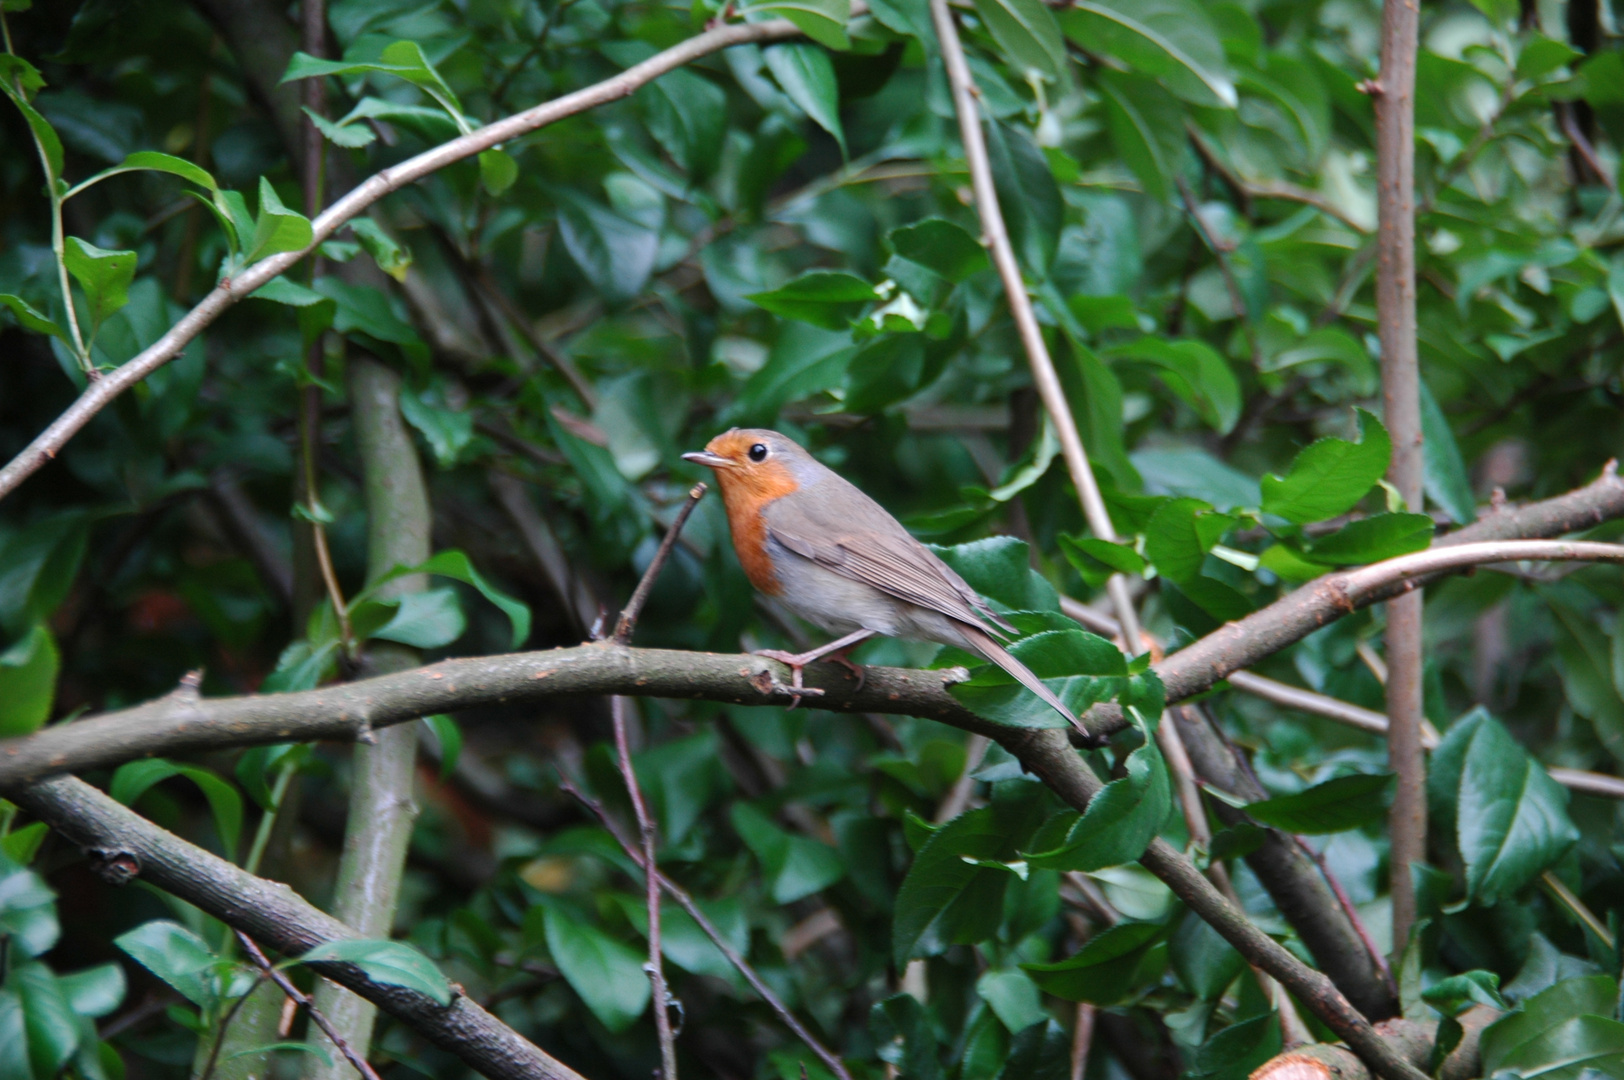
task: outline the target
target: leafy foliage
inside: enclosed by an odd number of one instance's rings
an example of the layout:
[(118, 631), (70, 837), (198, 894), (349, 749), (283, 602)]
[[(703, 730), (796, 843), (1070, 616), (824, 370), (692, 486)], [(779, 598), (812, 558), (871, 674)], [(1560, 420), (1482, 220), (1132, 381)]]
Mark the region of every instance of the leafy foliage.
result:
[[(1007, 228), (1121, 541), (1090, 536), (984, 246), (929, 8), (917, 0), (773, 0), (664, 6), (633, 0), (335, 0), (328, 56), (298, 50), (284, 3), (248, 3), (273, 30), (247, 42), (213, 0), (188, 5), (6, 4), (0, 94), (0, 449), (15, 454), (89, 382), (147, 350), (221, 279), (311, 242), (316, 213), (364, 178), (452, 138), (626, 70), (718, 20), (789, 18), (805, 37), (713, 53), (562, 123), (514, 138), (386, 196), (100, 414), (0, 510), (0, 737), (163, 695), (196, 669), (205, 695), (296, 691), (355, 676), (395, 645), (437, 658), (574, 644), (627, 595), (697, 473), (679, 458), (731, 424), (783, 429), (895, 512), (1018, 628), (1011, 649), (1075, 710), (1113, 700), (1140, 721), (1090, 760), (1107, 786), (1079, 816), (1000, 749), (926, 721), (675, 701), (642, 701), (635, 766), (659, 824), (660, 859), (712, 925), (856, 1075), (955, 1080), (1067, 1076), (1072, 1002), (1106, 1007), (1094, 1065), (1238, 1079), (1281, 1046), (1280, 1019), (1231, 946), (1133, 862), (1154, 839), (1191, 846), (1157, 742), (1164, 687), (1140, 657), (1063, 616), (1059, 598), (1098, 599), (1111, 572), (1143, 581), (1143, 622), (1173, 649), (1325, 573), (1419, 550), (1495, 496), (1542, 498), (1587, 482), (1618, 447), (1624, 308), (1620, 169), (1624, 48), (1584, 21), (1596, 5), (1426, 5), (1417, 91), (1419, 313), (1428, 514), (1403, 513), (1381, 486), (1394, 438), (1380, 419), (1371, 266), (1375, 149), (1365, 79), (1378, 76), (1376, 4), (982, 0), (958, 8)], [(1485, 1074), (1621, 1073), (1616, 954), (1601, 937), (1620, 885), (1615, 804), (1560, 788), (1545, 765), (1616, 772), (1624, 762), (1624, 595), (1614, 571), (1461, 576), (1428, 591), (1428, 718), (1445, 732), (1430, 765), (1433, 848), (1405, 1000), (1451, 1019), (1473, 1002), (1517, 1006), (1483, 1035)], [(559, 773), (627, 819), (599, 702), (437, 716), (395, 941), (342, 942), (317, 953), (446, 1001), (449, 979), (588, 1077), (647, 1076), (654, 1058), (641, 875), (616, 842), (559, 790)], [(253, 978), (221, 925), (132, 889), (113, 900), (32, 823), (0, 804), (0, 1076), (107, 1079), (192, 1073)], [(1377, 738), (1224, 691), (1203, 701), (1267, 790), (1195, 855), (1224, 865), (1253, 920), (1300, 953), (1305, 937), (1248, 866), (1270, 829), (1302, 836), (1386, 950), (1385, 750)], [(326, 744), (133, 763), (94, 779), (146, 816), (319, 899), (330, 895), (351, 756)], [(669, 907), (662, 924), (690, 1075), (823, 1075), (694, 919)], [(752, 602), (715, 498), (701, 502), (638, 624), (639, 645), (714, 650), (793, 645), (798, 629)], [(435, 557), (371, 576), (347, 370), (363, 354), (401, 375), (397, 407), (430, 480)], [(1369, 708), (1380, 707), (1377, 611), (1351, 614), (1267, 660), (1258, 671)], [(972, 669), (956, 700), (1008, 729), (1063, 723), (999, 669), (955, 651), (877, 640), (860, 661)], [(459, 1075), (444, 1053), (387, 1020), (371, 1054), (391, 1074)], [(314, 206), (301, 190), (305, 122), (326, 141), (326, 191)], [(146, 1009), (104, 1041), (92, 1021), (139, 1005), (124, 980), (169, 1011)], [(312, 556), (311, 526), (325, 530), (336, 596)], [(326, 111), (297, 109), (313, 79), (326, 89)]]

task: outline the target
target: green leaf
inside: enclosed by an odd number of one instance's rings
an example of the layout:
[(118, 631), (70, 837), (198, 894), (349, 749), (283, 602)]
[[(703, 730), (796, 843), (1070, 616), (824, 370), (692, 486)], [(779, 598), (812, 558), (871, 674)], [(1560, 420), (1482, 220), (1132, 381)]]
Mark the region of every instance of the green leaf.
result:
[(67, 269), (84, 291), (87, 303), (91, 337), (95, 334), (104, 321), (128, 302), (128, 291), (136, 270), (137, 253), (133, 251), (109, 251), (70, 236), (66, 239), (64, 257)]
[(20, 297), (12, 294), (0, 294), (0, 304), (10, 310), (22, 328), (37, 333), (50, 334), (67, 344), (68, 338), (66, 332)]
[(1314, 835), (1341, 832), (1380, 820), (1384, 817), (1394, 778), (1391, 773), (1353, 775), (1334, 778), (1295, 794), (1277, 797), (1248, 804), (1244, 809), (1253, 820), (1293, 833)]
[(575, 921), (556, 906), (548, 906), (545, 916), (545, 933), (548, 949), (560, 972), (598, 1020), (611, 1032), (625, 1031), (647, 1008), (651, 995), (649, 980), (643, 970), (644, 956), (593, 926)]
[(845, 330), (864, 305), (879, 298), (873, 286), (866, 281), (849, 273), (830, 271), (810, 271), (772, 291), (747, 295), (747, 299), (773, 314), (802, 321), (830, 330)]
[(991, 265), (986, 250), (976, 238), (959, 225), (941, 218), (926, 218), (893, 230), (886, 237), (896, 254), (911, 261), (956, 284)]
[(1071, 1075), (1071, 1038), (1055, 1020), (1045, 1017), (1041, 1023), (1035, 1023), (1016, 1033), (1007, 1060), (998, 1075), (998, 1080), (1067, 1080)]
[(1240, 417), (1242, 400), (1240, 384), (1228, 364), (1218, 352), (1205, 342), (1194, 340), (1170, 341), (1156, 336), (1145, 336), (1132, 343), (1109, 350), (1109, 357), (1137, 361), (1151, 366), (1160, 380), (1219, 434), (1229, 434)]
[(1616, 629), (1611, 642), (1589, 613), (1577, 609), (1565, 601), (1560, 593), (1542, 590), (1555, 616), (1555, 645), (1566, 699), (1575, 712), (1589, 720), (1598, 739), (1616, 760), (1624, 762), (1624, 699), (1614, 655), (1620, 646)]
[(753, 3), (743, 7), (747, 19), (784, 18), (796, 25), (814, 41), (833, 49), (844, 50), (851, 47), (846, 28), (850, 17), (850, 0), (768, 0), (768, 2)]
[(322, 135), (336, 146), (347, 149), (354, 149), (370, 145), (377, 137), (376, 131), (370, 126), (360, 123), (341, 123), (332, 121), (322, 116), (306, 106), (301, 106), (302, 110)]
[(413, 261), (410, 252), (392, 237), (372, 218), (363, 216), (351, 220), (348, 224), (356, 238), (376, 263), (380, 269), (398, 281), (404, 282), (407, 271)]
[(779, 828), (759, 811), (745, 803), (737, 803), (732, 807), (731, 820), (734, 828), (761, 864), (772, 898), (776, 903), (787, 904), (819, 892), (840, 880), (845, 875), (845, 868), (838, 854), (830, 847), (815, 840), (790, 834)]
[(1111, 137), (1118, 154), (1153, 199), (1164, 202), (1172, 196), (1174, 178), (1178, 173), (1186, 142), (1184, 111), (1176, 99), (1153, 80), (1147, 77), (1102, 70), (1097, 77)]
[(111, 962), (58, 977), (58, 983), (72, 1010), (80, 1016), (98, 1018), (112, 1013), (123, 1001), (127, 988), (123, 968), (117, 962)]
[[(392, 641), (422, 649), (436, 649), (450, 644), (460, 638), (466, 629), (466, 620), (455, 590), (447, 587), (411, 592), (383, 601), (371, 600), (365, 605), (356, 604), (354, 618), (359, 625), (363, 618), (372, 614), (372, 608), (384, 609), (393, 608), (393, 613), (384, 624), (366, 632), (365, 637)], [(363, 633), (357, 625), (357, 635)]]
[(1182, 983), (1202, 1001), (1213, 1001), (1219, 998), (1246, 966), (1244, 959), (1211, 925), (1193, 912), (1186, 912), (1169, 942), (1169, 958), (1173, 969)]
[(1021, 965), (1034, 979), (1043, 991), (1066, 1000), (1104, 1005), (1116, 1004), (1129, 994), (1139, 980), (1141, 968), (1149, 955), (1166, 935), (1166, 927), (1153, 922), (1123, 922), (1107, 928), (1093, 937), (1073, 956), (1055, 963), (1029, 963)]
[(1583, 57), (1584, 53), (1564, 42), (1534, 32), (1522, 47), (1516, 62), (1516, 76), (1518, 80), (1537, 81)]
[(1043, 576), (1032, 569), (1030, 549), (1025, 542), (1009, 536), (996, 536), (952, 546), (928, 545), (930, 549), (982, 596), (993, 602), (994, 606), (1006, 611), (1059, 611), (1059, 601), (1057, 591)]
[(12, 533), (0, 542), (0, 629), (13, 636), (21, 636), (37, 622), (48, 619), (65, 599), (77, 578), (87, 545), (88, 530), (81, 514), (70, 512), (43, 518)]
[(1016, 128), (996, 121), (986, 126), (987, 149), (995, 186), (1012, 244), (1026, 272), (1038, 279), (1045, 278), (1055, 258), (1063, 223), (1063, 203), (1048, 160), (1028, 135)]
[(286, 208), (281, 202), (269, 180), (261, 176), (259, 190), (259, 214), (254, 223), (253, 240), (248, 246), (247, 262), (251, 263), (269, 255), (300, 250), (312, 244), (313, 234), (311, 223), (302, 215)]
[(199, 766), (171, 762), (160, 757), (127, 762), (116, 770), (109, 787), (110, 797), (128, 806), (133, 806), (145, 792), (158, 783), (175, 776), (182, 776), (195, 783), (210, 804), (217, 828), (228, 858), (233, 858), (240, 836), (243, 817), (242, 797), (234, 786), (211, 771)]
[(1271, 1011), (1230, 1024), (1207, 1039), (1193, 1054), (1188, 1076), (1192, 1080), (1246, 1080), (1255, 1069), (1280, 1052), (1282, 1045), (1281, 1027), (1276, 1014)]
[(1421, 995), (1425, 1001), (1446, 1016), (1455, 1017), (1471, 1006), (1481, 1004), (1506, 1012), (1510, 1007), (1499, 991), (1499, 976), (1494, 972), (1478, 969), (1445, 978), (1424, 989)]
[(15, 829), (0, 839), (0, 855), (20, 866), (27, 866), (33, 859), (48, 832), (49, 828), (44, 822), (36, 822)]
[(333, 673), (340, 645), (336, 639), (315, 645), (304, 639), (290, 643), (280, 654), (276, 666), (261, 686), (261, 692), (268, 694), (293, 692), (313, 689)]
[(1036, 850), (1026, 857), (1033, 867), (1088, 872), (1132, 862), (1141, 857), (1167, 820), (1172, 805), (1170, 781), (1160, 753), (1152, 739), (1132, 752), (1126, 763), (1126, 775), (1110, 782), (1091, 800), (1085, 813), (1077, 817), (1061, 842), (1050, 850)]
[(11, 947), (25, 957), (39, 956), (53, 948), (60, 936), (55, 904), (55, 895), (38, 875), (5, 855), (0, 855), (0, 934), (11, 940)]
[(463, 742), (461, 730), (454, 718), (443, 714), (433, 714), (422, 718), (423, 722), (429, 727), (438, 745), (438, 754), (440, 758), (439, 779), (441, 783), (447, 782), (454, 772), (462, 750)]
[(478, 156), (478, 164), (482, 183), (487, 193), (494, 197), (500, 197), (514, 184), (519, 176), (518, 162), (504, 150), (493, 148), (481, 152)]
[(1010, 1032), (1019, 1032), (1034, 1024), (1048, 1020), (1048, 1015), (1043, 1008), (1038, 987), (1026, 973), (1018, 970), (989, 970), (976, 981), (975, 991)]
[(116, 938), (114, 944), (197, 1006), (207, 1009), (217, 1000), (217, 981), (211, 976), (218, 959), (202, 938), (178, 923), (167, 920), (155, 920), (144, 924)]
[(1181, 583), (1198, 576), (1207, 553), (1235, 523), (1234, 517), (1215, 512), (1209, 503), (1193, 498), (1178, 498), (1164, 503), (1153, 515), (1145, 527), (1145, 553), (1163, 577)]
[(1330, 437), (1319, 439), (1298, 453), (1284, 477), (1267, 475), (1262, 480), (1263, 510), (1297, 523), (1307, 523), (1328, 519), (1352, 509), (1386, 471), (1390, 456), (1390, 440), (1381, 422), (1363, 409), (1358, 409), (1360, 440), (1356, 443)]
[(404, 384), (398, 396), (402, 417), (424, 436), (438, 465), (445, 470), (454, 467), (474, 439), (474, 417), (470, 411), (453, 407), (446, 401), (442, 386), (434, 385), (418, 390)]
[(1054, 16), (1040, 0), (974, 0), (975, 11), (1017, 73), (1035, 72), (1044, 79), (1063, 86), (1067, 84), (1068, 60), (1064, 39)]
[(1479, 1041), (1485, 1076), (1512, 1069), (1521, 1076), (1543, 1080), (1575, 1080), (1590, 1068), (1616, 1077), (1624, 1073), (1624, 1025), (1611, 1018), (1618, 993), (1616, 981), (1606, 976), (1597, 975), (1563, 981), (1525, 1001), (1522, 1009), (1506, 1016), (1485, 1028)]
[(212, 193), (220, 190), (217, 181), (206, 169), (173, 155), (154, 151), (139, 151), (126, 156), (120, 164), (100, 172), (74, 186), (63, 199), (77, 195), (96, 183), (116, 175), (138, 171), (154, 171), (176, 176), (195, 184)]
[(1190, 0), (1082, 0), (1067, 7), (1061, 19), (1067, 36), (1094, 54), (1116, 57), (1133, 70), (1154, 77), (1180, 98), (1197, 105), (1235, 108), (1238, 99), (1225, 57), (1222, 35), (1217, 31), (1203, 6)]
[(1303, 554), (1311, 561), (1334, 566), (1359, 565), (1374, 562), (1425, 549), (1431, 545), (1437, 525), (1428, 514), (1384, 513), (1357, 520), (1311, 543)]
[(83, 1028), (50, 968), (34, 960), (16, 965), (8, 974), (7, 986), (14, 988), (22, 1004), (29, 1059), (37, 1077), (55, 1077), (77, 1050)]
[(1010, 876), (1006, 871), (981, 864), (998, 856), (1010, 844), (1006, 829), (991, 806), (962, 814), (931, 834), (915, 858), (897, 894), (892, 935), (893, 958), (899, 970), (915, 957), (936, 955), (952, 944), (967, 944), (984, 940), (995, 933), (1002, 916), (1002, 898)]
[(1125, 543), (1107, 541), (1092, 537), (1075, 537), (1061, 533), (1057, 538), (1061, 551), (1070, 563), (1091, 587), (1100, 587), (1113, 572), (1141, 576), (1149, 566), (1144, 557)]
[(727, 126), (727, 95), (718, 85), (695, 71), (679, 67), (649, 84), (638, 95), (637, 100), (643, 105), (649, 133), (694, 182), (701, 182), (712, 175), (720, 162)]
[(64, 156), (61, 141), (54, 128), (12, 84), (12, 76), (19, 66), (32, 74), (34, 83), (24, 81), (24, 85), (43, 86), (43, 81), (35, 70), (23, 60), (6, 56), (7, 77), (0, 78), (0, 92), (5, 93), (22, 114), (29, 128), (47, 171), (47, 190), (54, 190), (62, 177), (64, 168)]
[[(1100, 701), (1117, 700), (1158, 715), (1161, 711), (1162, 685), (1153, 673), (1128, 676), (1124, 657), (1111, 642), (1078, 628), (1038, 632), (1016, 642), (1007, 650), (1039, 677), (1076, 716)], [(1065, 727), (1067, 720), (1021, 685), (1011, 675), (992, 663), (972, 668), (971, 678), (950, 688), (951, 695), (980, 716), (1006, 726), (1033, 728)]]
[(1454, 522), (1463, 525), (1475, 522), (1477, 511), (1476, 502), (1463, 458), (1447, 418), (1424, 379), (1420, 383), (1420, 401), (1423, 438), (1424, 487), (1426, 496), (1448, 513)]
[(512, 630), (511, 648), (518, 650), (530, 636), (531, 612), (527, 605), (497, 588), (478, 572), (467, 555), (455, 548), (435, 554), (426, 562), (405, 573), (426, 573), (450, 578), (471, 586), (508, 617)]
[(1567, 793), (1522, 748), (1498, 721), (1479, 707), (1453, 724), (1432, 756), (1428, 779), (1429, 802), (1440, 825), (1453, 830), (1465, 869), (1468, 896), (1487, 905), (1516, 893), (1569, 851), (1580, 837), (1567, 812)]
[(870, 1008), (869, 1029), (878, 1058), (910, 1080), (940, 1080), (943, 1074), (931, 1017), (917, 999), (903, 992), (879, 1001)]
[(339, 939), (318, 945), (301, 956), (300, 963), (327, 962), (344, 962), (356, 966), (372, 982), (403, 987), (425, 995), (442, 1006), (448, 1005), (452, 999), (452, 986), (435, 964), (414, 947), (403, 942), (379, 939)]
[(302, 52), (295, 52), (280, 81), (285, 82), (312, 77), (333, 76), (367, 73), (389, 74), (405, 79), (431, 95), (462, 129), (467, 130), (467, 123), (462, 114), (460, 101), (426, 57), (418, 43), (410, 40), (394, 41), (383, 49), (376, 62), (335, 61), (316, 58)]
[(833, 65), (827, 53), (817, 46), (806, 44), (777, 44), (763, 49), (766, 64), (780, 86), (797, 107), (833, 137), (840, 146), (842, 155), (846, 155), (846, 144), (839, 114), (839, 90)]
[(914, 394), (940, 371), (940, 366), (928, 364), (926, 346), (921, 334), (886, 334), (866, 343), (852, 357), (847, 369), (845, 406), (848, 411), (860, 414), (878, 413), (890, 405)]
[(557, 205), (560, 234), (570, 255), (590, 283), (611, 303), (623, 303), (637, 296), (642, 290), (654, 268), (659, 242), (659, 232), (622, 215), (599, 202), (568, 188), (556, 188), (553, 192)]
[(51, 712), (60, 666), (60, 655), (53, 636), (43, 623), (37, 623), (21, 638), (0, 655), (0, 738), (11, 738), (29, 734), (43, 726)]

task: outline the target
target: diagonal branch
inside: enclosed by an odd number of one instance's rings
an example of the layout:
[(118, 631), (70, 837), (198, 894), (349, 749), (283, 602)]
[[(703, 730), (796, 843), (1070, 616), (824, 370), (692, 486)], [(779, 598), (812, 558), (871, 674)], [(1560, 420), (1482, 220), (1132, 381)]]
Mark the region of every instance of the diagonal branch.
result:
[[(352, 928), (314, 907), (283, 884), (258, 878), (230, 863), (159, 828), (90, 785), (72, 777), (60, 777), (16, 793), (15, 802), (88, 853), (102, 875), (117, 884), (138, 876), (288, 956), (299, 956), (326, 942), (360, 938)], [(310, 963), (312, 970), (364, 997), (491, 1080), (584, 1080), (575, 1071), (548, 1055), (457, 990), (448, 1006), (416, 991), (372, 981), (360, 968), (346, 962)]]
[[(386, 195), (454, 163), (558, 121), (627, 96), (658, 77), (702, 57), (734, 45), (775, 41), (797, 36), (802, 32), (785, 19), (757, 23), (724, 25), (703, 32), (601, 82), (495, 122), (377, 172), (334, 203), (314, 220), (311, 244), (299, 250), (270, 256), (232, 278), (224, 279), (153, 344), (115, 370), (92, 382), (73, 404), (0, 470), (0, 499), (11, 493), (29, 476), (48, 463), (77, 432), (114, 399), (178, 355), (200, 333), (230, 307), (312, 253), (346, 223)], [(860, 3), (852, 4), (853, 16), (865, 10)]]

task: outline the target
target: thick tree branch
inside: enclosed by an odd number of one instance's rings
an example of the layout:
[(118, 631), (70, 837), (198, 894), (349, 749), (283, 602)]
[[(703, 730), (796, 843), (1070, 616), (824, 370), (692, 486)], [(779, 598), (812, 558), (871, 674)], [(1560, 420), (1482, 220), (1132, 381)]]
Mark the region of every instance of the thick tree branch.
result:
[[(1236, 948), (1249, 963), (1271, 975), (1353, 1048), (1372, 1070), (1388, 1080), (1420, 1080), (1426, 1074), (1402, 1058), (1372, 1027), (1326, 975), (1307, 966), (1250, 921), (1245, 912), (1225, 898), (1183, 854), (1158, 838), (1139, 861)], [(1064, 733), (1056, 731), (1019, 731), (1003, 728), (993, 737), (1068, 804), (1081, 811), (1104, 785), (1070, 746)]]
[[(342, 197), (314, 220), (312, 242), (305, 248), (268, 257), (233, 278), (224, 279), (200, 302), (150, 346), (123, 365), (91, 383), (66, 411), (0, 470), (0, 499), (11, 493), (27, 478), (50, 461), (83, 426), (111, 401), (178, 355), (196, 336), (227, 309), (306, 257), (350, 220), (388, 194), (452, 164), (560, 120), (629, 95), (660, 76), (704, 56), (737, 44), (770, 42), (798, 36), (800, 32), (790, 21), (773, 20), (759, 23), (723, 25), (701, 33), (602, 82), (507, 117), (378, 172)], [(862, 12), (862, 4), (853, 4), (853, 16)]]
[[(0, 743), (0, 794), (60, 773), (112, 766), (135, 758), (290, 741), (354, 740), (380, 728), (432, 714), (485, 705), (536, 701), (563, 696), (634, 695), (763, 705), (790, 697), (777, 676), (786, 668), (762, 657), (591, 644), (567, 649), (445, 661), (409, 671), (303, 692), (203, 700), (186, 686), (156, 701)], [(1336, 618), (1450, 572), (1482, 563), (1524, 558), (1624, 562), (1624, 546), (1565, 540), (1444, 546), (1320, 579), (1240, 622), (1232, 623), (1155, 665), (1173, 703), (1208, 689), (1233, 671), (1287, 646)], [(817, 706), (834, 712), (910, 714), (995, 738), (1007, 730), (970, 712), (946, 691), (965, 676), (963, 669), (923, 670), (871, 667), (862, 689), (823, 665), (806, 671), (811, 684), (825, 690)], [(1562, 497), (1564, 514), (1537, 503), (1524, 520), (1531, 526), (1568, 532), (1597, 512), (1597, 501), (1571, 495)], [(1091, 727), (1109, 734), (1124, 727), (1118, 709), (1095, 707)], [(1610, 493), (1624, 485), (1612, 476), (1581, 491)]]
[[(17, 793), (15, 802), (87, 852), (105, 878), (120, 884), (135, 874), (287, 956), (298, 956), (325, 942), (360, 938), (353, 929), (309, 904), (285, 885), (258, 878), (224, 860), (157, 827), (88, 784), (71, 777), (61, 777)], [(445, 1007), (418, 992), (373, 982), (352, 964), (325, 962), (309, 966), (372, 1002), (491, 1080), (583, 1080), (577, 1073), (539, 1049), (460, 992)]]

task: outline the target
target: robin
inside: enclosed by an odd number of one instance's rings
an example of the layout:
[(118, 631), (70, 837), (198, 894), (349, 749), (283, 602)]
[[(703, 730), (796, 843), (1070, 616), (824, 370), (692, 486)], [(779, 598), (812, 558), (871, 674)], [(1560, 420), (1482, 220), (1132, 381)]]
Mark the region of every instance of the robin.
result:
[(684, 453), (684, 459), (712, 468), (719, 483), (737, 556), (753, 586), (838, 638), (824, 646), (797, 654), (767, 649), (757, 653), (790, 666), (795, 697), (823, 692), (803, 685), (803, 667), (819, 659), (842, 664), (862, 679), (862, 670), (846, 654), (873, 635), (937, 642), (973, 651), (994, 662), (1086, 734), (1078, 718), (1027, 667), (1003, 648), (993, 631), (1011, 639), (1018, 633), (963, 579), (907, 531), (889, 512), (786, 436), (766, 429), (734, 429), (713, 438), (703, 451)]

